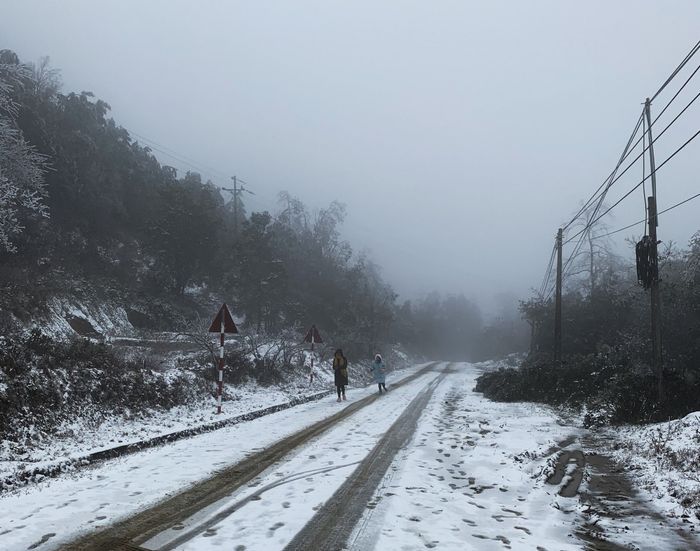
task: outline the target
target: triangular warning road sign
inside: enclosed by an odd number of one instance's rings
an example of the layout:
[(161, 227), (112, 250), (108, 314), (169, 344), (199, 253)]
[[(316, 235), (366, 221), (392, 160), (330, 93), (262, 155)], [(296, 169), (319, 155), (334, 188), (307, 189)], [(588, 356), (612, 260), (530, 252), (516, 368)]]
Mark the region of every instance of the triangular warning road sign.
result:
[(216, 316), (209, 329), (209, 332), (219, 333), (221, 332), (222, 318), (223, 320), (224, 333), (238, 333), (238, 330), (233, 320), (230, 312), (225, 302)]
[(315, 325), (312, 325), (311, 329), (309, 330), (304, 339), (304, 342), (312, 343), (312, 336), (314, 343), (324, 343)]

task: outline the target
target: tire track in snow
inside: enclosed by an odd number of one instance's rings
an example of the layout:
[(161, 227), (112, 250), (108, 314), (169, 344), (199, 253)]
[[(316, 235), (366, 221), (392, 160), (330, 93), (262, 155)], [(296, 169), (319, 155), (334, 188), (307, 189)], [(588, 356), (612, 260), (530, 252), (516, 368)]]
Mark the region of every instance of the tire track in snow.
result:
[[(251, 481), (264, 471), (280, 461), (288, 454), (312, 439), (324, 433), (338, 423), (376, 400), (378, 396), (373, 394), (347, 406), (335, 414), (287, 437), (266, 449), (252, 454), (242, 461), (224, 469), (212, 477), (200, 482), (148, 509), (131, 516), (97, 533), (90, 534), (61, 547), (64, 551), (97, 551), (138, 549), (138, 545), (147, 541), (156, 535), (183, 521), (209, 505), (224, 498)], [(433, 369), (438, 362), (433, 362), (391, 386), (396, 387), (410, 383)]]
[(343, 549), (353, 530), (362, 517), (368, 504), (382, 481), (399, 450), (405, 447), (414, 434), (419, 419), (437, 387), (450, 371), (450, 363), (440, 375), (416, 396), (362, 463), (285, 548), (285, 551), (318, 551)]

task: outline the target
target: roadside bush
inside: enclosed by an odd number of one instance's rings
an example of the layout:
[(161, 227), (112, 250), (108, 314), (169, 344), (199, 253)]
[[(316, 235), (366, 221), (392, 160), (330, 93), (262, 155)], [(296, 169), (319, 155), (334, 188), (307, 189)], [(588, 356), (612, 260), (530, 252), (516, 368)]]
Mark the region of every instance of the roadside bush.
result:
[(61, 422), (79, 417), (89, 417), (95, 420), (109, 414), (144, 411), (149, 408), (168, 408), (189, 402), (206, 391), (206, 382), (193, 374), (166, 374), (155, 370), (146, 359), (136, 358), (125, 359), (117, 354), (110, 347), (84, 339), (78, 339), (67, 343), (55, 341), (35, 330), (27, 336), (3, 341), (0, 351), (0, 440), (26, 431), (30, 427), (43, 432), (52, 432)]
[(483, 374), (478, 378), (475, 391), (484, 393), (486, 397), (500, 401), (531, 401), (586, 410), (585, 423), (589, 425), (650, 422), (680, 417), (690, 412), (700, 409), (700, 387), (680, 370), (672, 367), (665, 373), (665, 391), (672, 399), (659, 401), (657, 393), (657, 378), (648, 365), (632, 359), (625, 348), (617, 348), (594, 354), (575, 356), (559, 364), (544, 356), (531, 356), (518, 368), (504, 368)]

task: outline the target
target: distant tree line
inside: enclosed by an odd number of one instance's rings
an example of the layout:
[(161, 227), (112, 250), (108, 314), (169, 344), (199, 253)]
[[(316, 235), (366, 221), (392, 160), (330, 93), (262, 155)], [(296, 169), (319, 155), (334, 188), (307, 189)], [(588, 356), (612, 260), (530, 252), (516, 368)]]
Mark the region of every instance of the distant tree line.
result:
[(412, 351), (432, 357), (464, 360), (505, 353), (524, 346), (522, 331), (499, 320), (485, 327), (479, 308), (463, 296), (428, 295), (423, 301), (398, 303), (396, 294), (369, 258), (354, 253), (339, 233), (347, 211), (337, 202), (313, 212), (291, 193), (281, 192), (279, 212), (245, 212), (242, 202), (237, 203), (238, 221), (234, 219), (233, 206), (213, 183), (190, 171), (180, 178), (175, 169), (160, 164), (147, 146), (141, 144), (109, 117), (110, 105), (87, 92), (62, 94), (59, 74), (44, 58), (38, 64), (22, 64), (13, 51), (0, 50), (0, 308), (25, 321), (53, 296), (79, 295), (89, 289), (127, 304), (134, 324), (165, 330), (174, 311), (183, 316), (202, 308), (193, 289), (232, 299), (234, 311), (245, 318), (245, 330), (273, 333), (315, 324), (359, 355), (369, 355), (386, 344), (400, 342)]

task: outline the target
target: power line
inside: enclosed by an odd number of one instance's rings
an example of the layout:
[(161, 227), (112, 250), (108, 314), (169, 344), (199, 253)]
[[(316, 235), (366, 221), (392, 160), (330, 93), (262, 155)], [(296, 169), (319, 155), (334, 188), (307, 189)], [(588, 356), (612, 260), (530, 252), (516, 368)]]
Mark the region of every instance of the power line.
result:
[(148, 149), (156, 151), (173, 159), (195, 170), (199, 173), (206, 174), (211, 172), (196, 165), (166, 151), (159, 148), (159, 147), (146, 143), (145, 145)]
[[(646, 218), (624, 227), (607, 233), (602, 235), (592, 237), (592, 239), (598, 239), (610, 236), (621, 232), (631, 228), (639, 224), (644, 222), (646, 225)], [(700, 192), (699, 194), (694, 195), (659, 212), (657, 216), (665, 213), (678, 207), (699, 197), (700, 197)]]
[(666, 87), (675, 77), (683, 68), (687, 63), (697, 52), (700, 48), (700, 40), (690, 51), (678, 66), (671, 74), (668, 78), (650, 100), (653, 101)]
[(655, 118), (651, 126), (661, 117), (687, 85), (690, 81), (700, 69), (700, 65), (698, 65), (688, 78), (679, 89)]
[[(698, 65), (673, 96), (661, 110), (651, 123), (650, 128), (652, 128), (668, 109), (692, 79), (700, 70), (700, 65)], [(594, 202), (599, 192), (603, 189), (613, 176), (614, 170), (604, 181), (570, 221), (563, 227), (566, 229)], [(618, 177), (607, 186), (608, 188), (623, 176), (632, 165), (636, 163), (638, 159), (644, 155), (646, 148), (643, 143), (643, 150)], [(698, 97), (697, 95), (673, 120), (657, 137), (657, 140), (678, 119), (680, 115), (686, 111)], [(622, 162), (635, 150), (640, 141), (644, 141), (645, 132), (637, 140), (631, 148), (626, 147), (626, 154), (623, 155)], [(639, 123), (644, 119), (644, 111), (643, 111), (633, 133), (631, 140), (638, 130)], [(683, 65), (693, 56), (686, 56)], [(694, 54), (697, 50), (697, 46), (694, 50)], [(658, 92), (654, 97), (658, 97)], [(675, 70), (674, 75), (678, 73)]]
[[(596, 213), (602, 201), (602, 200), (610, 187), (616, 182), (638, 161), (640, 157), (643, 158), (645, 152), (652, 147), (652, 146), (660, 137), (664, 135), (667, 130), (679, 119), (700, 96), (700, 93), (698, 93), (691, 100), (652, 141), (643, 150), (619, 175), (612, 180), (606, 189), (601, 196), (601, 200), (598, 205), (598, 208), (596, 208)], [(582, 231), (568, 239), (565, 243), (569, 242), (589, 228), (585, 227)], [(640, 183), (640, 185), (644, 185), (647, 178), (648, 177), (644, 177)], [(589, 218), (589, 225), (593, 225), (590, 221), (593, 217)], [(621, 201), (619, 201), (614, 206), (605, 213), (608, 212)], [(633, 190), (640, 186), (637, 185)], [(622, 198), (624, 199), (629, 193)], [(685, 147), (686, 143), (681, 147)], [(652, 173), (648, 176), (651, 177)], [(649, 128), (654, 125), (652, 124)], [(616, 172), (614, 170), (613, 174)], [(599, 218), (595, 220), (596, 222)], [(658, 118), (654, 120), (658, 120)], [(645, 211), (646, 213), (646, 206)], [(647, 143), (643, 142), (645, 144)]]
[[(639, 142), (643, 141), (643, 149), (627, 166), (621, 173), (615, 176), (615, 172), (619, 167), (619, 163), (614, 172), (608, 177), (608, 181), (612, 177), (613, 179), (609, 181), (603, 194), (607, 193), (607, 190), (627, 173), (632, 166), (641, 158), (643, 159), (644, 155), (651, 146), (651, 144), (655, 144), (657, 140), (661, 138), (668, 130), (692, 105), (700, 96), (698, 92), (686, 105), (666, 126), (651, 142), (649, 146), (644, 139), (644, 133), (635, 144), (623, 158), (623, 159), (629, 156)], [(593, 195), (568, 224), (564, 228), (568, 228), (596, 198), (601, 189), (605, 186), (607, 180), (597, 190)], [(658, 116), (650, 126), (650, 129), (658, 118)]]
[(540, 286), (539, 296), (543, 296), (545, 291), (546, 291), (550, 281), (556, 252), (556, 243), (553, 247), (545, 274), (542, 283)]
[[(700, 65), (696, 68), (652, 122), (649, 116), (649, 106), (663, 91), (700, 49), (700, 41), (695, 45), (652, 97), (647, 99), (643, 110), (621, 156), (612, 172), (588, 199), (563, 229), (567, 229), (598, 201), (591, 214), (586, 216), (587, 220), (583, 229), (567, 239), (565, 243), (569, 243), (579, 237), (575, 247), (562, 269), (560, 256), (559, 258), (557, 278), (567, 275), (585, 240), (594, 225), (650, 178), (655, 181), (656, 172), (674, 157), (700, 134), (699, 130), (657, 167), (653, 167), (653, 155), (650, 176), (645, 175), (646, 167), (644, 156), (648, 149), (652, 155), (654, 144), (685, 112), (700, 95), (696, 95), (676, 117), (653, 140), (651, 133), (652, 127), (668, 109), (700, 69)], [(601, 214), (598, 214), (611, 187), (642, 157), (642, 181)], [(642, 152), (618, 175), (620, 167), (642, 141)], [(642, 134), (631, 147), (641, 125), (645, 126)], [(663, 211), (666, 212), (700, 195), (699, 194)], [(550, 276), (549, 267), (543, 285), (547, 286)], [(656, 245), (655, 226), (652, 230), (652, 239)], [(658, 214), (654, 208), (653, 218), (658, 220)], [(645, 136), (649, 132), (649, 143), (647, 147)], [(548, 301), (552, 293), (553, 289), (544, 300)], [(648, 120), (648, 125), (644, 124), (645, 114)], [(616, 233), (637, 224), (610, 233)], [(654, 295), (654, 289), (652, 289), (652, 303)], [(652, 327), (655, 319), (652, 315)], [(647, 213), (645, 203), (645, 219)], [(560, 239), (562, 229), (558, 234)]]
[[(144, 145), (151, 149), (167, 156), (203, 174), (208, 174), (212, 176), (218, 176), (222, 178), (228, 179), (229, 175), (223, 172), (208, 166), (185, 155), (173, 149), (163, 145), (153, 140), (135, 132), (129, 132), (129, 134), (146, 143)], [(248, 182), (240, 178), (237, 180), (245, 185), (250, 185)], [(274, 204), (275, 200), (266, 195), (267, 200)], [(226, 190), (221, 186), (214, 186), (221, 190)], [(259, 202), (264, 206), (264, 203)]]
[(131, 131), (130, 134), (145, 142), (149, 142), (146, 145), (155, 149), (167, 155), (172, 158), (177, 160), (201, 172), (215, 174), (221, 177), (228, 178), (228, 175), (218, 170), (208, 166), (177, 151), (169, 147), (163, 145), (151, 139)]
[[(690, 107), (700, 96), (700, 92), (690, 100), (690, 101), (671, 121), (651, 142), (652, 143), (646, 146), (643, 150), (611, 183), (611, 185), (618, 181), (639, 159), (643, 157), (644, 153), (649, 150), (652, 144), (655, 144), (658, 139), (665, 134), (665, 133)], [(653, 127), (653, 123), (649, 127), (649, 128)]]
[(644, 116), (644, 112), (643, 110), (624, 149), (621, 157), (612, 173), (608, 176), (592, 195), (584, 204), (569, 222), (563, 226), (564, 231), (569, 228), (578, 218), (595, 200), (597, 195), (604, 187), (612, 185), (608, 183), (614, 176), (622, 162), (627, 158), (630, 144), (636, 135), (643, 120)]
[(636, 185), (603, 213), (594, 220), (593, 220), (582, 230), (568, 239), (565, 243), (568, 243), (589, 229), (589, 228), (612, 210), (637, 189), (647, 180), (660, 169), (696, 138), (700, 133), (700, 129), (693, 135), (687, 141), (678, 148), (658, 166), (652, 172)]

